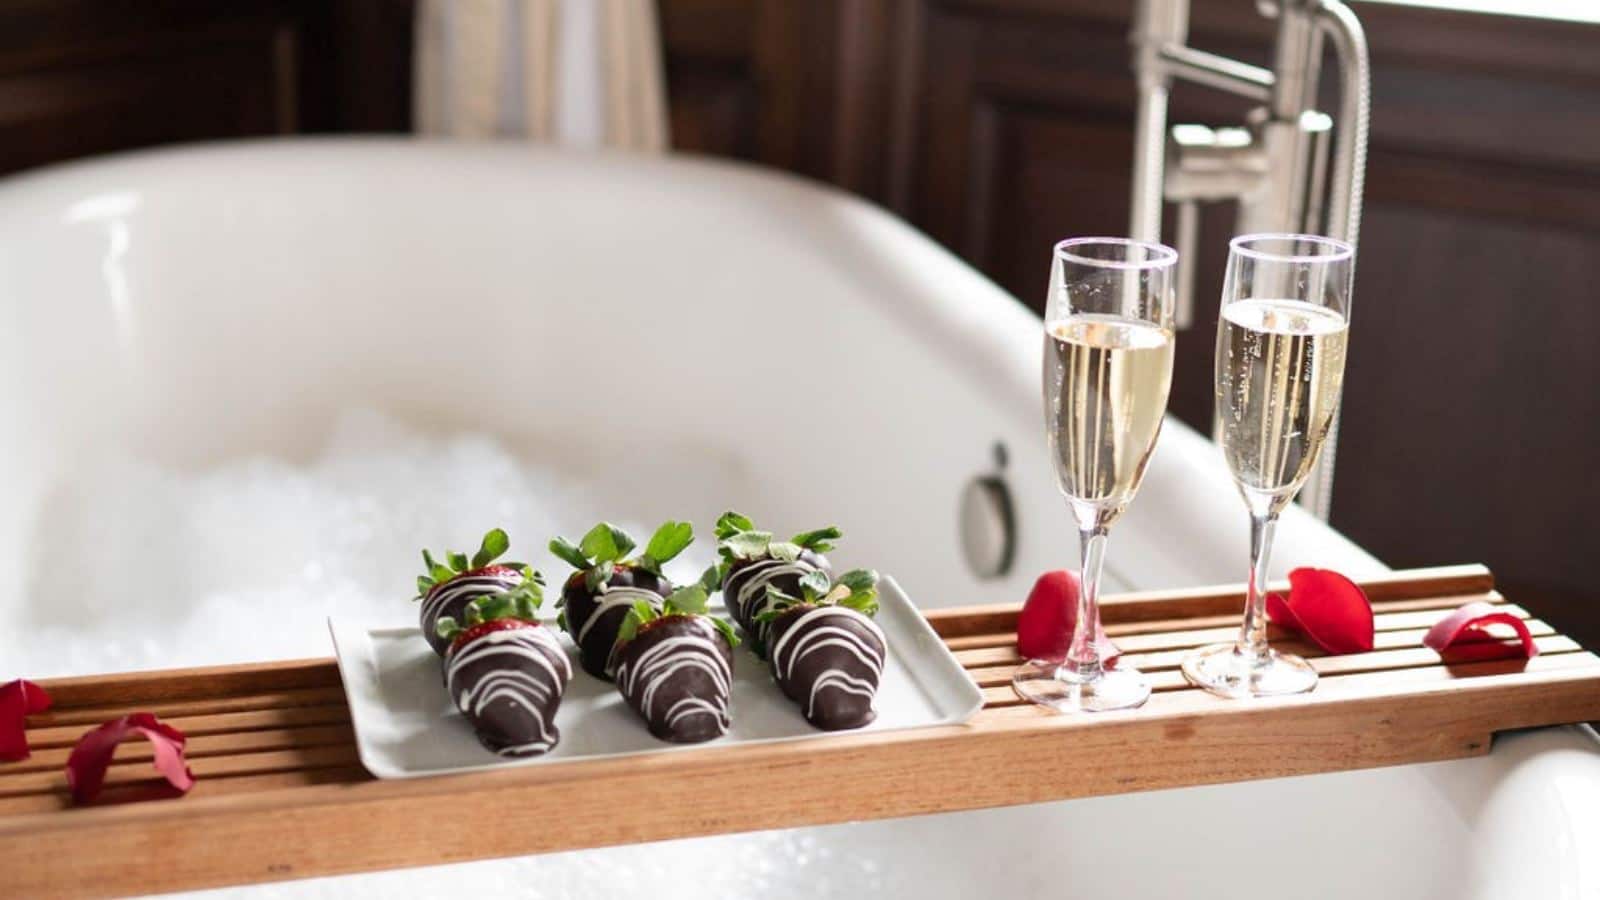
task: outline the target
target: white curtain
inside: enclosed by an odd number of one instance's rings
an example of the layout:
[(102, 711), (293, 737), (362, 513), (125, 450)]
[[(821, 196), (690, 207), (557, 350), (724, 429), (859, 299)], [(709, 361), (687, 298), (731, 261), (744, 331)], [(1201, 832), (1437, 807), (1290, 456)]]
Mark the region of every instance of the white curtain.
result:
[(666, 151), (669, 141), (661, 44), (654, 0), (421, 0), (417, 7), (413, 103), (418, 133), (469, 138), (514, 137), (557, 142), (578, 147), (611, 147), (650, 152)]

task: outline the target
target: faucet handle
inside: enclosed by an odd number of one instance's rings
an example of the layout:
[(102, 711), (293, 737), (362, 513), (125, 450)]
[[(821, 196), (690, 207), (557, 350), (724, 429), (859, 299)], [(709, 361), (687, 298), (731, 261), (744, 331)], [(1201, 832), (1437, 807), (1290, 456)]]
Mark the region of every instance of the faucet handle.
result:
[(1260, 186), (1267, 172), (1267, 160), (1251, 130), (1245, 127), (1214, 128), (1196, 124), (1181, 124), (1171, 127), (1168, 154), (1171, 161), (1165, 173), (1164, 193), (1167, 200), (1177, 202), (1188, 200), (1207, 201), (1232, 200), (1253, 192)]
[(1180, 330), (1193, 325), (1195, 257), (1199, 234), (1199, 203), (1245, 199), (1260, 189), (1267, 178), (1267, 160), (1250, 129), (1241, 127), (1214, 128), (1195, 124), (1181, 124), (1171, 127), (1167, 154), (1170, 161), (1165, 173), (1163, 191), (1166, 200), (1178, 204), (1175, 246), (1179, 253), (1176, 276), (1175, 324)]

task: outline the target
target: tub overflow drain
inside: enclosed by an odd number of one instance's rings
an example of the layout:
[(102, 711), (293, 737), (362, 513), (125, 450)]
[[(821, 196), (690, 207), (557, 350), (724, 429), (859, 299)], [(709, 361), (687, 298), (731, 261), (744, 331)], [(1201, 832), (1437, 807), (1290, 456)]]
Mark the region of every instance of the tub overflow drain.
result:
[(1009, 489), (1003, 477), (1006, 455), (1004, 446), (997, 443), (994, 449), (996, 468), (993, 472), (974, 476), (966, 484), (961, 494), (958, 521), (962, 550), (968, 567), (979, 579), (992, 579), (1007, 575), (1012, 563), (1015, 549), (1015, 516)]

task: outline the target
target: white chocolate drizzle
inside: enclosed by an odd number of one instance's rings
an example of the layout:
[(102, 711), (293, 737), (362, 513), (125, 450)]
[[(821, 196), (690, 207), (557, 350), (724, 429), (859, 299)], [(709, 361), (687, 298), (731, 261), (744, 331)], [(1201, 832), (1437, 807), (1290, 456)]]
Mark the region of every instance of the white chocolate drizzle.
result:
[[(823, 691), (831, 689), (866, 697), (870, 701), (876, 692), (884, 668), (887, 640), (880, 627), (868, 617), (854, 610), (838, 606), (820, 606), (804, 613), (784, 631), (769, 652), (774, 671), (780, 680), (788, 682), (799, 664), (805, 657), (834, 646), (846, 652), (845, 665), (852, 659), (861, 665), (854, 673), (839, 666), (831, 666), (818, 674), (811, 684), (805, 714), (808, 720), (813, 719), (818, 698)], [(829, 618), (842, 620), (830, 623)]]
[[(460, 710), (476, 721), (493, 702), (506, 701), (526, 711), (536, 725), (536, 737), (531, 741), (497, 748), (502, 755), (523, 755), (546, 752), (560, 739), (552, 721), (556, 705), (572, 675), (571, 665), (566, 653), (547, 627), (537, 626), (490, 631), (473, 639), (448, 657), (446, 663), (446, 686)], [(486, 663), (486, 671), (471, 684), (458, 684), (458, 676), (465, 667), (479, 662)], [(524, 660), (533, 662), (533, 671), (526, 670)]]
[(729, 713), (732, 673), (716, 637), (707, 624), (699, 634), (673, 634), (648, 647), (635, 660), (624, 657), (616, 671), (617, 683), (626, 696), (636, 699), (637, 707), (647, 720), (657, 721), (655, 706), (658, 693), (667, 688), (670, 680), (682, 670), (701, 670), (709, 676), (713, 687), (712, 696), (688, 696), (679, 699), (659, 715), (659, 720), (669, 731), (682, 719), (697, 716), (713, 716), (719, 733), (725, 733), (731, 721)]
[[(788, 574), (803, 576), (817, 569), (812, 564), (798, 560), (792, 562), (775, 559), (765, 559), (753, 563), (734, 575), (744, 578), (734, 598), (734, 606), (730, 611), (743, 622), (754, 622), (756, 617), (771, 603), (764, 590), (776, 578)], [(754, 599), (760, 607), (752, 609), (750, 605)]]
[(602, 587), (601, 593), (596, 598), (598, 602), (578, 630), (575, 640), (581, 647), (590, 631), (603, 614), (618, 607), (631, 608), (636, 601), (643, 600), (658, 610), (662, 604), (662, 597), (654, 591), (636, 587)]

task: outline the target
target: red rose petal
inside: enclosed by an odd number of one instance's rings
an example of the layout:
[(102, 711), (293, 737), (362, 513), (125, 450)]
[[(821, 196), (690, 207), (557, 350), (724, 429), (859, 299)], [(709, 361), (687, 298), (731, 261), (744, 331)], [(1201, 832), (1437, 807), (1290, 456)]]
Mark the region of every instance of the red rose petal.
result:
[(194, 778), (185, 761), (184, 750), (186, 739), (181, 731), (160, 721), (153, 714), (141, 712), (112, 720), (84, 734), (79, 740), (69, 756), (66, 766), (67, 779), (76, 803), (89, 803), (99, 795), (107, 769), (119, 744), (131, 735), (144, 737), (152, 745), (156, 770), (180, 793), (185, 793), (194, 785)]
[(47, 691), (32, 682), (19, 679), (0, 686), (0, 761), (20, 761), (29, 758), (31, 753), (26, 737), (26, 716), (44, 712), (51, 706), (51, 700)]
[[(1017, 632), (1018, 653), (1025, 659), (1062, 660), (1067, 656), (1076, 622), (1079, 593), (1079, 580), (1075, 573), (1065, 570), (1047, 571), (1039, 577), (1029, 594), (1018, 619)], [(1100, 627), (1096, 640), (1104, 664), (1111, 665), (1121, 652)]]
[(1290, 590), (1287, 600), (1269, 593), (1266, 603), (1269, 620), (1302, 633), (1327, 652), (1335, 655), (1372, 651), (1374, 644), (1374, 619), (1370, 603), (1361, 588), (1348, 578), (1334, 571), (1302, 567), (1289, 572)]
[(1303, 627), (1292, 609), (1280, 595), (1268, 592), (1265, 605), (1269, 621), (1297, 631), (1304, 631)]
[(1538, 654), (1539, 650), (1525, 622), (1516, 616), (1483, 601), (1475, 601), (1462, 606), (1432, 626), (1423, 638), (1423, 644), (1441, 654), (1459, 655), (1476, 659), (1498, 658), (1517, 655), (1518, 647), (1504, 644), (1499, 637), (1489, 632), (1488, 627), (1493, 624), (1503, 624), (1511, 627), (1519, 638), (1522, 655), (1530, 659)]

